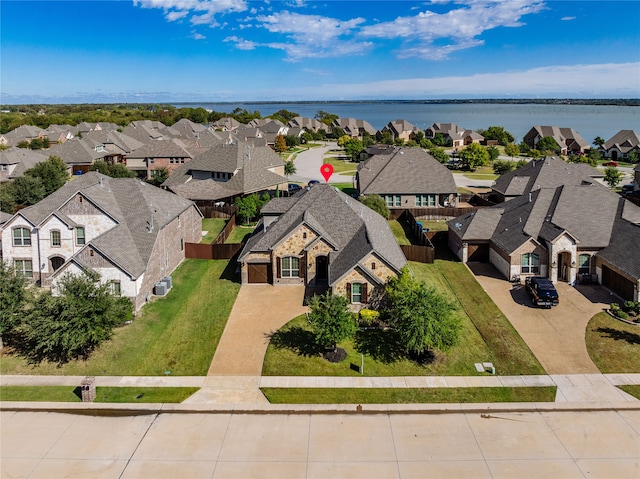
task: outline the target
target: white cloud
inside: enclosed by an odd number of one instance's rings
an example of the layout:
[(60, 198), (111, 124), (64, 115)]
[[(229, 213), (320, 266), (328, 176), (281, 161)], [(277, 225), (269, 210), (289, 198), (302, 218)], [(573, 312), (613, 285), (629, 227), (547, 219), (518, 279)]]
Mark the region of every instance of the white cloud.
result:
[[(513, 0), (497, 1), (464, 1), (466, 5), (441, 14), (428, 10), (411, 17), (399, 17), (392, 21), (363, 27), (359, 35), (366, 38), (401, 39), (405, 40), (405, 47), (397, 53), (401, 58), (415, 56), (431, 59), (443, 59), (454, 51), (481, 45), (482, 41), (477, 38), (485, 31), (500, 27), (519, 27), (524, 24), (520, 21), (522, 16), (538, 12), (545, 8), (542, 1)], [(444, 41), (448, 42), (444, 47), (440, 45)]]
[(253, 50), (259, 45), (254, 42), (235, 36), (229, 36), (222, 41), (227, 42), (234, 43), (237, 49), (244, 50)]
[(561, 18), (562, 21), (571, 21), (576, 19), (576, 17), (574, 16), (566, 16)]
[(192, 38), (196, 40), (203, 40), (207, 37), (201, 34), (196, 32), (192, 32)]
[(187, 11), (171, 11), (166, 14), (165, 17), (169, 22), (175, 21), (183, 18), (189, 14), (189, 12)]
[(191, 19), (191, 23), (195, 25), (209, 23), (216, 23), (214, 19), (216, 15), (221, 14), (246, 11), (248, 8), (246, 0), (134, 0), (133, 4), (142, 8), (157, 8), (162, 9), (165, 13), (165, 18), (169, 21), (174, 21), (185, 17), (191, 13), (196, 13)]

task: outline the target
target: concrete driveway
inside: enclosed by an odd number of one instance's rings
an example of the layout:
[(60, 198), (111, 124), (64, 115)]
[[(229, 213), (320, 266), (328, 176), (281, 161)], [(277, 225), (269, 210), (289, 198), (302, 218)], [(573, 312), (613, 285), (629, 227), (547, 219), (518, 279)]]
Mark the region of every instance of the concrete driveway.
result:
[(587, 353), (585, 342), (585, 333), (588, 322), (596, 314), (606, 308), (611, 300), (608, 292), (597, 286), (581, 286), (577, 288), (561, 282), (556, 285), (560, 299), (560, 304), (552, 309), (534, 307), (523, 285), (513, 285), (504, 279), (492, 265), (476, 263), (468, 265), (478, 281), (515, 328), (533, 352), (548, 374), (586, 374), (599, 372)]
[(250, 376), (257, 377), (261, 375), (264, 357), (269, 341), (268, 336), (271, 332), (276, 331), (293, 318), (309, 310), (303, 305), (305, 289), (304, 285), (279, 286), (250, 284), (242, 286), (234, 304), (208, 373), (209, 376)]

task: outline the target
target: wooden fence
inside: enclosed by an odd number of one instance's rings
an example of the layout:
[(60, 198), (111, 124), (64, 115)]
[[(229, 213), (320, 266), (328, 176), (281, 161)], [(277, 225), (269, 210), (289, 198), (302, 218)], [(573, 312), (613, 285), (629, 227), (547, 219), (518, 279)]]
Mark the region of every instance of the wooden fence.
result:
[(479, 209), (475, 207), (440, 207), (438, 208), (409, 208), (401, 210), (390, 210), (390, 219), (399, 219), (407, 210), (413, 217), (428, 220), (433, 220), (447, 218), (453, 218)]
[(405, 256), (408, 261), (413, 261), (430, 264), (434, 262), (435, 254), (435, 248), (432, 246), (410, 245), (400, 245), (401, 248)]
[(185, 243), (185, 257), (192, 259), (213, 259), (217, 260), (222, 259), (231, 259), (241, 250), (243, 245), (239, 243), (221, 244), (211, 244)]
[(237, 224), (236, 221), (236, 216), (234, 212), (222, 231), (219, 234), (213, 242), (213, 244), (218, 245), (225, 244), (226, 240), (233, 230)]
[(209, 201), (196, 201), (196, 204), (202, 213), (205, 218), (229, 218), (235, 214), (235, 206), (232, 205), (216, 206)]

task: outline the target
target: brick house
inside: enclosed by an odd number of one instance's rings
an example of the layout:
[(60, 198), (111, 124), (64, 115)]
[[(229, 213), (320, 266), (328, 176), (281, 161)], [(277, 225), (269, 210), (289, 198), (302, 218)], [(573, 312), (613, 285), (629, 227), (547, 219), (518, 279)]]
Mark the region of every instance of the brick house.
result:
[(95, 172), (90, 172), (75, 179), (33, 206), (20, 210), (2, 226), (2, 257), (11, 262), (28, 278), (43, 285), (53, 285), (66, 273), (75, 273), (87, 267), (99, 273), (103, 281), (112, 284), (116, 293), (130, 298), (136, 310), (142, 306), (156, 283), (173, 271), (184, 259), (184, 243), (200, 241), (201, 235), (201, 215), (194, 203), (136, 179), (128, 178), (115, 179)]
[(166, 168), (171, 173), (193, 158), (190, 152), (185, 149), (179, 142), (173, 139), (166, 140), (156, 140), (145, 144), (130, 153), (124, 154), (126, 163), (128, 169), (134, 171), (140, 178), (147, 179), (151, 178), (153, 169)]
[(554, 139), (558, 145), (560, 149), (559, 153), (563, 155), (576, 154), (581, 154), (590, 149), (590, 144), (581, 137), (579, 133), (571, 128), (552, 126), (534, 126), (523, 136), (523, 142), (533, 149), (537, 149), (538, 144), (543, 137), (550, 137)]
[(318, 184), (288, 198), (276, 198), (263, 207), (261, 220), (239, 256), (242, 283), (269, 283), (275, 285), (302, 284), (318, 288), (327, 288), (334, 293), (346, 296), (355, 311), (360, 309), (379, 293), (390, 276), (396, 275), (407, 262), (385, 219), (356, 200), (328, 185)]

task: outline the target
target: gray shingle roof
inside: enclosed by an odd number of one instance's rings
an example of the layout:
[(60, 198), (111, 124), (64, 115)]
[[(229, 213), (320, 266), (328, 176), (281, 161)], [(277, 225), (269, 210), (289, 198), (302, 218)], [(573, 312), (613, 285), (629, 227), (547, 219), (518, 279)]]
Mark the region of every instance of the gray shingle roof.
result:
[(596, 255), (635, 278), (640, 279), (640, 225), (632, 223), (620, 218), (616, 218), (613, 228), (612, 235), (614, 239), (609, 246), (600, 251)]
[(603, 149), (608, 150), (614, 147), (625, 153), (635, 148), (640, 148), (640, 136), (633, 130), (620, 130), (603, 144)]
[(191, 158), (191, 155), (178, 141), (172, 140), (157, 140), (145, 144), (125, 156), (128, 158)]
[[(325, 231), (330, 237), (329, 241), (338, 248), (330, 256), (330, 284), (332, 284), (371, 252), (375, 253), (398, 272), (407, 261), (391, 232), (385, 219), (359, 202), (328, 185), (316, 185), (300, 195), (288, 198), (289, 208), (265, 230), (257, 232), (247, 243), (240, 256), (240, 261), (252, 252), (266, 252), (285, 239), (289, 233), (303, 223), (308, 224), (312, 229)], [(286, 204), (279, 200), (274, 208), (266, 205), (267, 211), (278, 210)]]
[(86, 165), (91, 165), (97, 160), (109, 155), (109, 152), (105, 150), (100, 152), (95, 151), (87, 141), (85, 141), (81, 138), (73, 138), (61, 144), (57, 144), (52, 146), (49, 151), (49, 155), (54, 155), (60, 157), (66, 164), (73, 165), (77, 165), (81, 164)]
[(390, 154), (374, 155), (364, 162), (358, 165), (358, 186), (360, 194), (452, 194), (458, 191), (451, 171), (424, 151), (417, 148), (396, 148)]
[(38, 163), (47, 160), (49, 155), (46, 153), (38, 150), (34, 150), (12, 147), (5, 150), (0, 150), (0, 165), (17, 165), (11, 174), (11, 178), (22, 176), (26, 170), (32, 168)]

